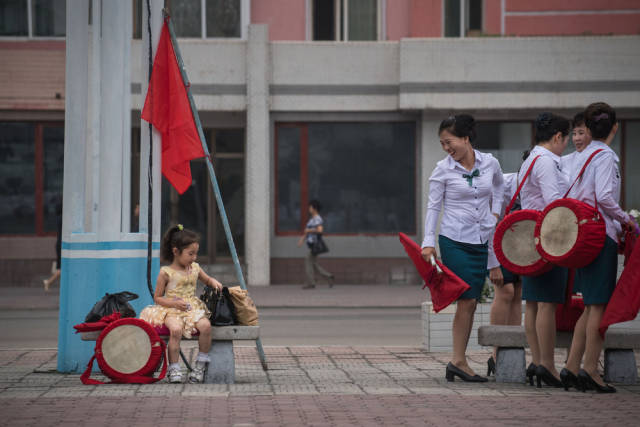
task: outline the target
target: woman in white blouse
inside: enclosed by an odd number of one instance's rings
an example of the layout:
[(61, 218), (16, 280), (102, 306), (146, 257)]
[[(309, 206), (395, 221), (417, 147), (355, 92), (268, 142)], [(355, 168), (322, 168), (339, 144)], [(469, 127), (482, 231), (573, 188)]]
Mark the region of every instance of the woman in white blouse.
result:
[[(538, 387), (542, 382), (557, 387), (562, 386), (554, 361), (556, 331), (555, 314), (557, 305), (565, 301), (568, 276), (568, 269), (555, 266), (550, 271), (537, 276), (523, 276), (523, 285), (522, 298), (526, 301), (525, 314), (525, 332), (532, 355), (532, 362), (526, 371), (531, 382), (534, 374), (538, 379)], [(522, 208), (542, 211), (548, 204), (561, 197), (568, 187), (567, 176), (562, 170), (561, 154), (567, 148), (570, 123), (567, 119), (550, 113), (541, 113), (535, 121), (535, 145), (519, 171), (518, 181), (522, 182), (525, 174), (534, 159), (538, 158), (527, 180), (523, 185), (520, 195)]]
[[(617, 276), (617, 247), (619, 224), (626, 224), (632, 227), (633, 221), (618, 205), (621, 186), (621, 179), (617, 164), (617, 156), (605, 141), (611, 139), (617, 129), (616, 112), (606, 103), (593, 103), (584, 111), (585, 123), (593, 139), (586, 149), (576, 156), (576, 165), (582, 165), (595, 150), (603, 149), (593, 159), (586, 169), (582, 177), (571, 190), (569, 197), (582, 201), (592, 206), (596, 206), (605, 221), (606, 229), (605, 243), (599, 255), (591, 264), (576, 270), (575, 287), (582, 292), (585, 306), (585, 311), (579, 323), (584, 321), (584, 327), (576, 327), (566, 367), (561, 373), (561, 378), (565, 388), (573, 386), (581, 390), (592, 389), (602, 393), (613, 393), (617, 389), (604, 383), (598, 373), (597, 366), (603, 343), (598, 330), (606, 306), (614, 290)], [(572, 182), (580, 171), (577, 167), (572, 170)], [(583, 369), (580, 369), (580, 363), (584, 352)]]
[(503, 279), (499, 264), (492, 250), (492, 240), (497, 218), (501, 211), (503, 196), (503, 175), (498, 161), (490, 154), (474, 150), (471, 144), (476, 136), (474, 119), (470, 115), (462, 114), (444, 119), (438, 128), (441, 146), (448, 156), (437, 164), (429, 180), (429, 200), (425, 223), (425, 235), (422, 247), (422, 255), (427, 260), (436, 255), (436, 228), (441, 209), (443, 213), (438, 240), (442, 262), (471, 287), (458, 298), (453, 324), (453, 357), (446, 369), (446, 379), (452, 382), (456, 376), (467, 382), (486, 382), (487, 378), (477, 375), (467, 363), (466, 351), (477, 301), (480, 297), (488, 268), (493, 284), (501, 285)]

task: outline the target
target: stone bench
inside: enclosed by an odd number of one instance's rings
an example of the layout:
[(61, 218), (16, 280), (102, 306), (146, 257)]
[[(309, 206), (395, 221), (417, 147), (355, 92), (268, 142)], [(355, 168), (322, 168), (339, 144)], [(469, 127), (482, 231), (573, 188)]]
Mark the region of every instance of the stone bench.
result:
[[(231, 384), (235, 382), (235, 358), (233, 348), (233, 340), (255, 340), (259, 338), (260, 326), (243, 326), (235, 325), (233, 326), (212, 326), (212, 344), (209, 354), (211, 360), (205, 372), (204, 383), (217, 384)], [(96, 341), (102, 331), (94, 331), (92, 332), (85, 332), (80, 334), (83, 341)], [(169, 335), (160, 335), (167, 342), (169, 338)], [(182, 338), (184, 340), (198, 340), (197, 336), (190, 339)], [(263, 362), (263, 368), (266, 368)]]
[[(496, 382), (524, 382), (526, 369), (524, 348), (528, 346), (523, 326), (489, 325), (478, 328), (478, 343), (483, 346), (497, 347), (496, 368)], [(605, 381), (617, 383), (630, 384), (636, 383), (638, 377), (634, 349), (640, 348), (640, 330), (633, 328), (610, 327), (607, 332), (604, 343), (605, 354), (604, 365)], [(556, 339), (556, 347), (570, 348), (572, 337), (572, 332), (557, 332)]]

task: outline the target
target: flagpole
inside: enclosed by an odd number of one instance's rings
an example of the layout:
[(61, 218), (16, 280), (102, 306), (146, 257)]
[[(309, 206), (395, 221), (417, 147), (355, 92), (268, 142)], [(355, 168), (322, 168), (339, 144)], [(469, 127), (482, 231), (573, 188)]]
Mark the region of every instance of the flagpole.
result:
[[(172, 45), (179, 67), (190, 105), (191, 110), (202, 146), (204, 152), (209, 173), (222, 223), (230, 249), (237, 277), (242, 289), (247, 289), (244, 277), (235, 246), (222, 198), (218, 182), (216, 177), (208, 148), (197, 109), (191, 91), (191, 86), (184, 65), (179, 47), (177, 43), (173, 26), (169, 15), (165, 8), (163, 11), (165, 21), (168, 27)], [(267, 371), (267, 364), (260, 337), (256, 338), (256, 347), (264, 370)]]

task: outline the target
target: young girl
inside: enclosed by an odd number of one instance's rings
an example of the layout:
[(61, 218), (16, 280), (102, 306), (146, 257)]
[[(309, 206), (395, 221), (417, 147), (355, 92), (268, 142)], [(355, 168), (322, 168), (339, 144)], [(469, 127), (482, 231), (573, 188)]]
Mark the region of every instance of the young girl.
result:
[[(532, 355), (532, 362), (527, 371), (527, 377), (532, 378), (536, 374), (539, 387), (542, 382), (557, 387), (562, 386), (554, 362), (556, 332), (555, 315), (557, 303), (564, 303), (568, 274), (567, 268), (555, 267), (548, 272), (537, 276), (523, 276), (522, 298), (526, 300), (525, 315), (525, 332)], [(562, 171), (561, 155), (568, 143), (570, 124), (567, 119), (550, 113), (541, 113), (535, 121), (535, 145), (519, 171), (518, 181), (522, 182), (525, 174), (534, 159), (539, 156), (531, 172), (520, 193), (522, 208), (541, 211), (551, 202), (561, 197), (567, 188), (567, 177)]]
[[(588, 106), (584, 114), (585, 123), (591, 134), (593, 141), (576, 157), (576, 164), (583, 164), (595, 150), (602, 149), (593, 159), (578, 182), (574, 186), (568, 196), (597, 207), (605, 221), (606, 229), (606, 237), (604, 245), (600, 253), (592, 263), (576, 270), (575, 285), (583, 294), (585, 310), (576, 327), (566, 367), (561, 373), (561, 378), (565, 388), (572, 386), (582, 390), (592, 389), (602, 393), (613, 393), (617, 389), (604, 383), (597, 370), (598, 361), (603, 346), (603, 342), (598, 330), (604, 311), (616, 285), (617, 269), (617, 256), (618, 224), (633, 224), (632, 220), (618, 205), (621, 183), (615, 152), (608, 147), (607, 141), (612, 140), (617, 128), (616, 113), (608, 104), (600, 102)], [(574, 168), (572, 175), (572, 183), (578, 174), (580, 169)], [(579, 368), (582, 359), (583, 369)]]
[(210, 362), (208, 354), (211, 344), (211, 327), (208, 310), (204, 304), (195, 294), (197, 280), (217, 290), (222, 290), (222, 284), (202, 271), (195, 261), (199, 248), (199, 239), (198, 235), (179, 224), (170, 228), (162, 238), (161, 257), (172, 264), (161, 268), (156, 284), (154, 299), (156, 305), (149, 306), (142, 310), (140, 318), (156, 326), (166, 325), (170, 332), (168, 347), (168, 359), (170, 364), (168, 369), (169, 381), (173, 383), (182, 383), (182, 375), (179, 364), (180, 341), (182, 336), (190, 339), (192, 334), (199, 330), (199, 352), (193, 369), (189, 376), (189, 382), (202, 382), (206, 363)]
[(467, 363), (466, 350), (473, 323), (474, 312), (485, 281), (487, 269), (494, 284), (501, 287), (503, 279), (499, 264), (493, 253), (491, 243), (498, 215), (501, 211), (503, 195), (503, 175), (498, 161), (490, 154), (474, 150), (471, 144), (475, 138), (475, 121), (470, 115), (462, 114), (444, 119), (438, 128), (441, 146), (448, 156), (437, 164), (429, 180), (429, 200), (425, 223), (425, 235), (422, 247), (422, 256), (428, 261), (436, 254), (435, 245), (438, 219), (441, 209), (443, 213), (438, 241), (443, 263), (471, 287), (458, 298), (453, 324), (453, 358), (446, 368), (446, 380), (453, 381), (456, 375), (464, 381), (477, 382), (486, 382), (487, 378), (477, 375)]

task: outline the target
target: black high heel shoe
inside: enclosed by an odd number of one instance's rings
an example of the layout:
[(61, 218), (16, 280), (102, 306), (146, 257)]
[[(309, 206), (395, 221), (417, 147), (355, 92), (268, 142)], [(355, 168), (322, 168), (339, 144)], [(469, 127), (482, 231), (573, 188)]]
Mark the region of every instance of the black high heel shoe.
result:
[(607, 384), (603, 386), (599, 384), (584, 370), (581, 368), (577, 376), (578, 381), (582, 384), (582, 391), (589, 390), (594, 390), (599, 393), (616, 393), (616, 388)]
[(487, 376), (489, 376), (496, 373), (496, 362), (492, 355), (487, 361)]
[(448, 382), (453, 382), (456, 375), (461, 379), (466, 382), (487, 382), (488, 380), (487, 378), (476, 375), (470, 375), (458, 368), (450, 362), (449, 362), (446, 368), (446, 374), (445, 376)]
[(536, 373), (536, 369), (537, 367), (534, 363), (530, 363), (526, 370), (526, 376), (530, 386), (534, 386), (534, 377)]
[(581, 389), (580, 385), (578, 381), (578, 377), (569, 370), (565, 368), (563, 368), (560, 373), (560, 379), (564, 387), (565, 391), (568, 391), (570, 387), (574, 387), (580, 391)]
[(537, 385), (538, 389), (542, 387), (542, 381), (547, 385), (554, 387), (559, 388), (563, 387), (563, 383), (559, 380), (549, 371), (542, 365), (538, 365), (536, 368)]

